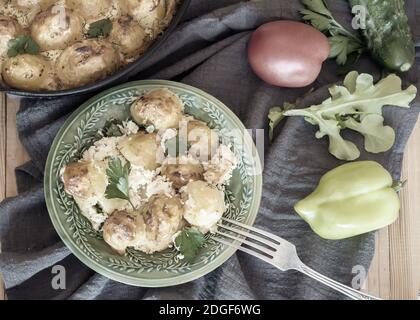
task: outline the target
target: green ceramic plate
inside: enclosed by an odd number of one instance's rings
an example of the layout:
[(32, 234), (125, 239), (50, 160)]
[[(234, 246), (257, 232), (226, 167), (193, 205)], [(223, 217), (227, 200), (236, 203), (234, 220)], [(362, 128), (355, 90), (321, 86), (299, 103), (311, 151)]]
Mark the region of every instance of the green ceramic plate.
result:
[[(81, 215), (75, 202), (64, 191), (59, 175), (60, 170), (68, 163), (78, 159), (85, 149), (93, 141), (96, 131), (103, 127), (106, 121), (112, 118), (124, 120), (130, 116), (129, 109), (132, 102), (137, 96), (153, 89), (165, 87), (176, 93), (184, 102), (186, 112), (208, 123), (210, 127), (221, 130), (222, 135), (233, 140), (234, 148), (239, 163), (227, 188), (226, 200), (230, 207), (224, 216), (249, 224), (254, 222), (260, 203), (262, 184), (260, 163), (255, 146), (240, 120), (220, 101), (200, 90), (180, 83), (157, 80), (148, 80), (128, 83), (104, 92), (87, 101), (70, 116), (57, 135), (50, 150), (45, 171), (45, 197), (50, 216), (54, 226), (63, 241), (80, 260), (95, 271), (114, 280), (132, 285), (148, 287), (158, 287), (175, 285), (194, 280), (210, 272), (222, 264), (235, 252), (233, 248), (218, 244), (209, 237), (199, 254), (194, 260), (189, 262), (177, 258), (178, 253), (173, 249), (150, 255), (129, 249), (124, 256), (116, 255), (103, 240), (101, 234), (93, 230), (89, 222)], [(231, 130), (239, 130), (244, 133), (240, 139), (236, 133), (232, 138)]]

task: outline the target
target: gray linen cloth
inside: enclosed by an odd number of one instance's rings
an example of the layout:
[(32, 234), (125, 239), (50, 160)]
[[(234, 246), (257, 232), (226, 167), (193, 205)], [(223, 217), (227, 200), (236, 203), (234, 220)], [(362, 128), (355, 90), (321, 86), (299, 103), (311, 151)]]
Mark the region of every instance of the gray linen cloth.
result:
[[(52, 226), (45, 206), (42, 185), (43, 170), (50, 145), (56, 133), (68, 115), (85, 100), (87, 96), (73, 96), (65, 99), (23, 100), (17, 121), (20, 137), (32, 160), (16, 170), (19, 195), (0, 204), (0, 234), (2, 246), (0, 269), (4, 276), (9, 299), (271, 299), (343, 299), (341, 295), (297, 272), (282, 272), (255, 258), (238, 252), (220, 268), (196, 281), (175, 287), (152, 289), (133, 287), (115, 282), (93, 272), (76, 259), (62, 243)], [(225, 103), (238, 115), (248, 128), (267, 129), (267, 114), (270, 107), (294, 100), (310, 88), (293, 89), (279, 88), (265, 84), (254, 75), (247, 63), (246, 50), (250, 32), (263, 23), (278, 19), (299, 19), (299, 1), (273, 0), (250, 1), (220, 0), (193, 0), (184, 21), (133, 79), (154, 78), (178, 80), (205, 90)], [(269, 148), (266, 143), (263, 198), (255, 225), (294, 242), (302, 260), (316, 270), (347, 285), (351, 285), (353, 267), (359, 265), (368, 270), (374, 251), (374, 233), (367, 234), (340, 241), (328, 241), (320, 238), (292, 211), (293, 204), (313, 190), (322, 174), (342, 163), (327, 153), (327, 139), (318, 140), (314, 138), (315, 128), (299, 118), (290, 118), (277, 130), (275, 140)], [(391, 151), (376, 155), (362, 152), (361, 159), (373, 159), (384, 165), (397, 179), (400, 175), (404, 148), (417, 118), (420, 104), (418, 98), (410, 110), (389, 107), (385, 109), (386, 122), (395, 128), (397, 136), (395, 145)], [(317, 88), (303, 103), (320, 102), (327, 95), (326, 85), (342, 80), (334, 61), (327, 61), (317, 81), (311, 87)], [(51, 288), (52, 267), (57, 264), (64, 266), (67, 272), (66, 290), (55, 290)], [(328, 1), (334, 13), (344, 23), (348, 24), (351, 18), (349, 7), (346, 1)], [(356, 64), (355, 69), (373, 74), (377, 81), (382, 70), (366, 55)], [(419, 24), (416, 20), (415, 0), (409, 0), (406, 4), (416, 41), (420, 39)], [(404, 75), (404, 82), (418, 84), (419, 69), (417, 64), (410, 72)], [(358, 135), (346, 133), (362, 150), (362, 141)]]

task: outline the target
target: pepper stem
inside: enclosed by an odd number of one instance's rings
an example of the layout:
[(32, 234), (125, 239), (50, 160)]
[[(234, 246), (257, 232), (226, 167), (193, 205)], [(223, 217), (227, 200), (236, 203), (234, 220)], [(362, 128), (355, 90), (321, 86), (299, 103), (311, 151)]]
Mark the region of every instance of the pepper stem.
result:
[(394, 180), (392, 186), (393, 189), (398, 193), (404, 188), (407, 182), (407, 180), (402, 181), (400, 180)]

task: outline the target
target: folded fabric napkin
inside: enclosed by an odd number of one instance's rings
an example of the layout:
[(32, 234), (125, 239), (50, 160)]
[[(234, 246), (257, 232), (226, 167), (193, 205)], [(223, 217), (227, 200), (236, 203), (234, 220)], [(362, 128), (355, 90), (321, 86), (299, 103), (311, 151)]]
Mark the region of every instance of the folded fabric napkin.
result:
[[(196, 281), (175, 287), (154, 289), (133, 287), (115, 282), (93, 272), (76, 259), (60, 240), (50, 221), (44, 201), (42, 182), (45, 162), (52, 140), (68, 115), (78, 107), (89, 96), (71, 96), (66, 98), (37, 100), (25, 99), (16, 118), (20, 137), (32, 160), (16, 170), (19, 195), (0, 203), (0, 233), (2, 248), (0, 259), (0, 269), (5, 279), (8, 297), (12, 299), (261, 299), (343, 299), (341, 295), (297, 272), (282, 272), (255, 258), (239, 252), (218, 269)], [(194, 0), (183, 22), (133, 79), (155, 78), (177, 80), (197, 87), (215, 96), (232, 109), (248, 128), (267, 129), (267, 114), (270, 107), (294, 100), (310, 88), (290, 89), (269, 86), (256, 77), (248, 66), (246, 50), (250, 32), (263, 23), (278, 19), (299, 19), (300, 1), (272, 0), (249, 1), (227, 0)], [(300, 118), (290, 118), (283, 124), (272, 145), (265, 151), (264, 186), (261, 206), (256, 222), (257, 226), (285, 238), (295, 244), (302, 260), (312, 268), (347, 285), (351, 285), (353, 266), (360, 265), (368, 270), (374, 251), (374, 237), (372, 233), (340, 241), (326, 241), (314, 234), (307, 225), (292, 209), (294, 203), (312, 191), (322, 174), (342, 163), (327, 153), (327, 139), (315, 140), (313, 136), (315, 129)], [(418, 98), (409, 110), (400, 108), (385, 108), (386, 123), (395, 128), (397, 136), (395, 145), (391, 151), (375, 155), (362, 152), (361, 159), (370, 159), (382, 163), (397, 179), (400, 175), (404, 148), (417, 118), (420, 105)], [(334, 61), (327, 61), (317, 81), (311, 86), (317, 89), (307, 97), (307, 103), (320, 101), (327, 96), (326, 85), (342, 80)], [(66, 267), (66, 290), (54, 290), (51, 285), (52, 267), (57, 264)], [(345, 23), (349, 23), (351, 16), (347, 1), (329, 1), (330, 6), (336, 16)], [(367, 55), (354, 66), (359, 71), (367, 72), (379, 78), (381, 70)], [(407, 0), (406, 5), (416, 40), (420, 40), (420, 24), (415, 19), (415, 0)], [(412, 83), (419, 87), (419, 67), (417, 63), (411, 71), (403, 76), (405, 84)], [(346, 133), (361, 146), (362, 142), (359, 136)]]

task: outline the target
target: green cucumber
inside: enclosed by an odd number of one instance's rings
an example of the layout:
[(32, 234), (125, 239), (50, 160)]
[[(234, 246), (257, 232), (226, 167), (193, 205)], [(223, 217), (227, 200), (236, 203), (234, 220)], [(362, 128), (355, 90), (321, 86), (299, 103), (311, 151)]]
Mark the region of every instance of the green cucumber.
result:
[(359, 5), (367, 8), (366, 17), (366, 27), (363, 31), (363, 34), (366, 39), (367, 45), (374, 59), (389, 70), (404, 72), (409, 70), (414, 63), (415, 57), (415, 48), (410, 29), (407, 16), (404, 9), (404, 0), (349, 0), (351, 6)]

